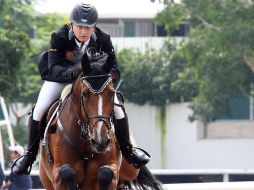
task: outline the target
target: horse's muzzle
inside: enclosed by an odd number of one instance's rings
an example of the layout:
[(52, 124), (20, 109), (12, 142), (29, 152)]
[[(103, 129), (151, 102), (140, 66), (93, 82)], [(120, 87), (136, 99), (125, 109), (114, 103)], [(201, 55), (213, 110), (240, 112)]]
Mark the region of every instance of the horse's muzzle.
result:
[(106, 139), (108, 140), (101, 142), (103, 143), (100, 143), (94, 139), (91, 139), (91, 143), (93, 148), (95, 152), (99, 153), (103, 153), (104, 152), (109, 148), (110, 142), (110, 138)]

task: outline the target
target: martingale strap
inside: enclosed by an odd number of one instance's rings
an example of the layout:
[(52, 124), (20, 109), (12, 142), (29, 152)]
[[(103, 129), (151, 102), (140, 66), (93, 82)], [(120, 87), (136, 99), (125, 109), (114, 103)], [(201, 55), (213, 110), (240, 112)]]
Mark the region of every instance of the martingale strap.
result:
[(97, 94), (101, 93), (112, 79), (110, 74), (106, 74), (108, 75), (102, 75), (90, 76), (86, 76), (81, 78), (82, 82), (90, 89), (92, 93)]
[(88, 161), (90, 159), (94, 156), (94, 153), (92, 152), (88, 153), (90, 154), (85, 154), (85, 155), (78, 151), (78, 149), (76, 145), (69, 137), (64, 129), (64, 128), (59, 118), (57, 122), (57, 123), (60, 131), (63, 135), (65, 139), (72, 148), (73, 150), (74, 151), (80, 156), (82, 161), (85, 162), (83, 161)]
[(61, 132), (63, 135), (65, 139), (74, 150), (76, 147), (75, 145), (70, 139), (66, 133), (64, 129), (60, 120), (59, 118), (57, 121), (57, 123), (58, 127)]

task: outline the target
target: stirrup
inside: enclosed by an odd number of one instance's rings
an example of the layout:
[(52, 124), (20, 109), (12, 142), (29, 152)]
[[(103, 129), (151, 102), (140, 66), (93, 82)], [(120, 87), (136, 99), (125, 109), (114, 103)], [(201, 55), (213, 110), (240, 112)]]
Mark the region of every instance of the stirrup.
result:
[[(11, 170), (13, 173), (13, 168), (19, 160), (27, 155), (28, 154), (25, 154), (21, 156), (15, 160), (11, 166)], [(31, 173), (33, 161), (28, 167), (26, 171), (22, 174), (26, 175), (29, 175)], [(21, 173), (20, 175), (22, 175)]]
[(149, 153), (143, 149), (141, 148), (136, 147), (132, 147), (132, 149), (136, 149), (140, 150), (144, 153), (150, 158), (151, 157)]
[[(150, 160), (150, 156), (151, 157), (149, 153), (142, 149), (137, 147), (133, 147), (132, 146), (130, 155), (129, 160), (127, 157), (127, 161), (132, 164), (133, 164), (134, 167), (138, 169), (142, 167), (147, 164)], [(135, 153), (132, 152), (136, 152), (136, 150), (140, 150), (146, 157), (147, 155), (147, 159), (146, 162), (141, 163), (135, 162), (138, 161), (134, 159), (133, 156)]]

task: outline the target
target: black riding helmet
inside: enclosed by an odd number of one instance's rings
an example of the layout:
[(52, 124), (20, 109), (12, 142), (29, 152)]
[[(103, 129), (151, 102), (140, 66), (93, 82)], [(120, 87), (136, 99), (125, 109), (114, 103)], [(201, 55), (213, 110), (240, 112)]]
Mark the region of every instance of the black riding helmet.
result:
[(93, 6), (89, 4), (82, 3), (78, 3), (73, 9), (70, 15), (70, 20), (77, 25), (83, 26), (87, 26), (90, 27), (96, 25), (96, 24), (98, 20), (98, 14), (97, 9)]

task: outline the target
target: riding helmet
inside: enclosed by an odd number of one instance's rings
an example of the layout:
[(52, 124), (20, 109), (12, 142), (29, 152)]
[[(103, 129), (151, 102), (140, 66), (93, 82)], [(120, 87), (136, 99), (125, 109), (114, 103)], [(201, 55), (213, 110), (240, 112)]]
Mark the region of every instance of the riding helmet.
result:
[(82, 3), (78, 3), (73, 9), (70, 15), (70, 20), (77, 25), (83, 26), (87, 26), (90, 27), (96, 25), (96, 24), (98, 20), (98, 14), (97, 9), (93, 6), (89, 4)]

